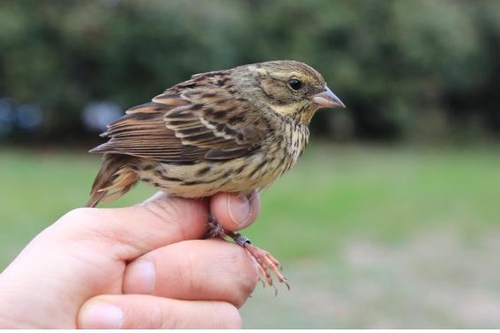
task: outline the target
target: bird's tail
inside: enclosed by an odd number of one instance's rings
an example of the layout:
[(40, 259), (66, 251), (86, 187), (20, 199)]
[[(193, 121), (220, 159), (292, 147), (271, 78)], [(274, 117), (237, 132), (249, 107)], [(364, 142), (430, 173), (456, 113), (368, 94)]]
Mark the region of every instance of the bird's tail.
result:
[(104, 161), (100, 170), (95, 179), (91, 189), (90, 198), (86, 206), (89, 207), (94, 207), (101, 201), (109, 202), (115, 200), (124, 194), (133, 186), (138, 182), (139, 178), (135, 170), (129, 167), (131, 157), (126, 155), (112, 154), (104, 154)]

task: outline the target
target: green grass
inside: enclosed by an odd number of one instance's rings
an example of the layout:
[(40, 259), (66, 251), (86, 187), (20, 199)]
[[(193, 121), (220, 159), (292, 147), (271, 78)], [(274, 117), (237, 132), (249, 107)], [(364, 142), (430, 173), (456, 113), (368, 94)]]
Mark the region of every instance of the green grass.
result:
[[(388, 240), (401, 241), (415, 230), (453, 224), (468, 232), (490, 226), (500, 227), (500, 154), (494, 149), (425, 149), (365, 147), (356, 146), (338, 147), (323, 145), (312, 145), (296, 167), (263, 194), (263, 208), (260, 220), (246, 232), (257, 243), (271, 250), (283, 259), (289, 260), (322, 254), (329, 255), (335, 251), (334, 242), (348, 234), (363, 234)], [(66, 212), (85, 203), (91, 184), (100, 164), (100, 157), (87, 154), (84, 149), (80, 151), (3, 149), (0, 158), (0, 179), (2, 198), (0, 205), (1, 248), (0, 265), (4, 266), (29, 239)], [(155, 192), (147, 186), (140, 186), (111, 206), (134, 204)]]
[[(84, 149), (80, 151), (43, 150), (7, 149), (3, 148), (0, 154), (0, 182), (1, 186), (0, 215), (0, 267), (4, 268), (32, 237), (70, 210), (78, 207), (82, 207), (86, 202), (92, 181), (99, 167), (100, 158), (88, 155)], [(119, 203), (123, 205), (139, 201), (153, 191), (142, 187), (132, 193)]]
[[(310, 146), (296, 167), (263, 194), (263, 208), (259, 220), (244, 233), (258, 245), (270, 251), (282, 261), (286, 273), (292, 280), (292, 291), (276, 298), (269, 292), (259, 290), (242, 310), (246, 327), (494, 327), (500, 324), (487, 310), (498, 308), (498, 301), (494, 298), (484, 300), (485, 307), (479, 316), (472, 310), (454, 307), (469, 305), (473, 308), (478, 295), (494, 295), (500, 292), (498, 258), (500, 230), (500, 157), (497, 147), (467, 148), (442, 148), (335, 146), (318, 144)], [(85, 204), (94, 177), (100, 165), (100, 157), (87, 154), (85, 150), (29, 150), (3, 147), (0, 156), (0, 268), (5, 267), (32, 237), (70, 210)], [(146, 198), (155, 191), (143, 184), (110, 206), (131, 205)]]
[(255, 233), (260, 242), (277, 243), (277, 251), (281, 251), (283, 256), (291, 258), (329, 253), (337, 240), (349, 234), (365, 235), (392, 241), (403, 241), (418, 230), (454, 224), (466, 232), (491, 226), (500, 227), (500, 156), (495, 150), (446, 150), (387, 148), (313, 146), (291, 173), (280, 180), (264, 196), (262, 220), (254, 226), (248, 234)]

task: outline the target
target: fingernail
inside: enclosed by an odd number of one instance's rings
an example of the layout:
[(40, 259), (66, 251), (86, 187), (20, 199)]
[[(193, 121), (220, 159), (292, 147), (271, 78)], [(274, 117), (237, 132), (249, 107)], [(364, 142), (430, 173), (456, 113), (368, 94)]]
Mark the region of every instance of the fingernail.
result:
[(233, 195), (229, 195), (227, 203), (229, 215), (234, 224), (241, 227), (245, 225), (249, 220), (251, 212), (251, 205), (249, 200), (246, 196), (240, 195), (237, 196)]
[(121, 309), (111, 304), (105, 302), (99, 301), (93, 301), (82, 309), (81, 320), (81, 327), (85, 329), (121, 329), (123, 322), (123, 313)]
[(154, 290), (155, 284), (155, 269), (153, 264), (150, 260), (140, 259), (128, 266), (127, 270), (127, 274), (125, 275), (124, 288), (127, 293), (146, 294), (152, 294)]

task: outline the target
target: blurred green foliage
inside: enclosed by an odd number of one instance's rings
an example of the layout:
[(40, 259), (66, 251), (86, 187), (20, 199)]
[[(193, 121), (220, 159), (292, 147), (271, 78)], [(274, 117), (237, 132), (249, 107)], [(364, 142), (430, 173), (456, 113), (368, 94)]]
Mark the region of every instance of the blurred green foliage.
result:
[(3, 0), (0, 5), (0, 97), (12, 97), (20, 103), (38, 103), (44, 111), (42, 138), (68, 136), (83, 133), (79, 114), (86, 103), (97, 100), (111, 100), (126, 108), (146, 101), (163, 90), (195, 73), (227, 68), (246, 63), (278, 59), (293, 59), (303, 61), (318, 69), (325, 77), (329, 85), (348, 106), (348, 112), (321, 112), (313, 125), (315, 130), (341, 140), (357, 138), (382, 139), (446, 140), (456, 138), (491, 139), (500, 133), (500, 96), (497, 92), (500, 73), (500, 2), (492, 0), (458, 1), (351, 0), (277, 1), (252, 0), (182, 1), (139, 1), (133, 0), (55, 1)]

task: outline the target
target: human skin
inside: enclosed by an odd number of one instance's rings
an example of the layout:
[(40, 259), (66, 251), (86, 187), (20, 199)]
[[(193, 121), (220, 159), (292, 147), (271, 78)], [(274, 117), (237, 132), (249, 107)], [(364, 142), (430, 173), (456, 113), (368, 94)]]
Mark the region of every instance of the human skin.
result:
[(238, 310), (254, 289), (258, 279), (258, 271), (254, 262), (243, 248), (220, 239), (203, 239), (207, 226), (207, 217), (210, 211), (224, 229), (235, 231), (246, 227), (255, 220), (260, 210), (260, 197), (255, 193), (247, 197), (219, 193), (209, 199), (199, 200), (175, 198), (159, 193), (140, 205), (123, 208), (80, 208), (69, 212), (34, 238), (0, 276), (0, 328), (241, 328), (241, 319)]

